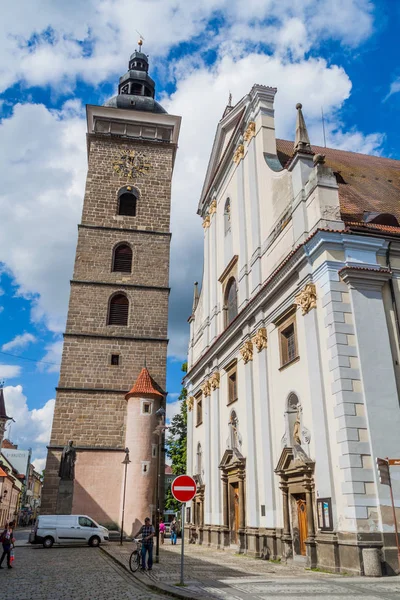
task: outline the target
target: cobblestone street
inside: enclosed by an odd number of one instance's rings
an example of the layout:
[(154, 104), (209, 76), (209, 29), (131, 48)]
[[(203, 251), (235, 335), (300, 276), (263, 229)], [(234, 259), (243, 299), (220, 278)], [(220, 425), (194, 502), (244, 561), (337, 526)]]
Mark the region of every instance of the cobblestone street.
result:
[(40, 547), (17, 547), (15, 551), (15, 559), (13, 571), (3, 568), (0, 572), (0, 599), (27, 600), (161, 600), (167, 596), (150, 593), (147, 588), (139, 583), (128, 573), (109, 558), (99, 549), (84, 547), (54, 547), (48, 551)]

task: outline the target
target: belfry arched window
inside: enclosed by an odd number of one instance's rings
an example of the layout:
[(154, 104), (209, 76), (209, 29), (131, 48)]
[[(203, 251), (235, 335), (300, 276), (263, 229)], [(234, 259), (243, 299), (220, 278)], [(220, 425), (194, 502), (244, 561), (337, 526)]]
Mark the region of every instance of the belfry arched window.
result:
[(118, 214), (125, 216), (136, 216), (136, 211), (137, 195), (132, 191), (126, 188), (122, 188), (118, 194)]
[(237, 298), (237, 288), (236, 281), (233, 276), (229, 281), (226, 288), (225, 295), (225, 326), (229, 325), (237, 315), (238, 311)]
[(114, 250), (113, 259), (112, 271), (117, 272), (131, 272), (132, 266), (132, 251), (131, 247), (127, 244), (118, 244)]
[(120, 293), (113, 296), (110, 301), (109, 308), (108, 321), (108, 325), (114, 325), (125, 326), (128, 324), (129, 304), (129, 300), (124, 294)]
[(231, 229), (231, 207), (230, 200), (231, 199), (227, 198), (224, 209), (224, 232), (226, 236), (230, 231)]

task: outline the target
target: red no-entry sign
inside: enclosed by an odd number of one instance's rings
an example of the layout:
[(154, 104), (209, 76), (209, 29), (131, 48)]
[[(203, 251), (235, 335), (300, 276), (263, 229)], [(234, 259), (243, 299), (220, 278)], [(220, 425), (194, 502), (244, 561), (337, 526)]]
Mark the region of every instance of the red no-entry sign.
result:
[(171, 490), (174, 497), (177, 501), (184, 503), (191, 501), (194, 497), (196, 493), (196, 483), (193, 478), (187, 475), (181, 475), (174, 480), (171, 485)]

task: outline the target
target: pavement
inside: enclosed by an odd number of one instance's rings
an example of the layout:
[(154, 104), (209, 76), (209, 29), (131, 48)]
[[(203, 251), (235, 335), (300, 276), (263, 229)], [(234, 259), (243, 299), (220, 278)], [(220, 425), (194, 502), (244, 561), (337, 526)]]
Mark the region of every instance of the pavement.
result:
[(99, 549), (86, 546), (74, 546), (62, 547), (54, 546), (50, 549), (45, 549), (40, 546), (23, 545), (15, 547), (15, 559), (13, 569), (4, 568), (0, 570), (0, 600), (27, 600), (171, 600), (169, 596), (151, 592), (143, 583), (137, 580), (122, 567), (117, 564)]
[[(372, 578), (337, 575), (306, 570), (302, 565), (276, 563), (235, 554), (228, 550), (216, 550), (203, 546), (185, 545), (185, 588), (175, 586), (180, 581), (180, 546), (167, 543), (160, 547), (160, 563), (154, 565), (151, 572), (137, 573), (136, 578), (149, 586), (151, 590), (160, 589), (165, 593), (169, 592), (182, 598), (201, 600), (205, 599), (232, 600), (378, 600), (400, 600), (400, 577)], [(116, 544), (112, 543), (102, 546), (102, 551), (110, 556), (122, 566), (129, 570), (129, 557), (132, 550), (132, 543)]]

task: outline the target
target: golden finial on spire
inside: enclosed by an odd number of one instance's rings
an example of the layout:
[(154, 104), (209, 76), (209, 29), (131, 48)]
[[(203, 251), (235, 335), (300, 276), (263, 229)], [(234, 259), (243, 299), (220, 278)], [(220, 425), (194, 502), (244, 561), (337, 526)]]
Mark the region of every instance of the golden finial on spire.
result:
[(143, 43), (143, 42), (145, 39), (143, 35), (137, 30), (135, 31), (139, 34), (138, 47), (139, 45), (138, 51), (141, 51)]

